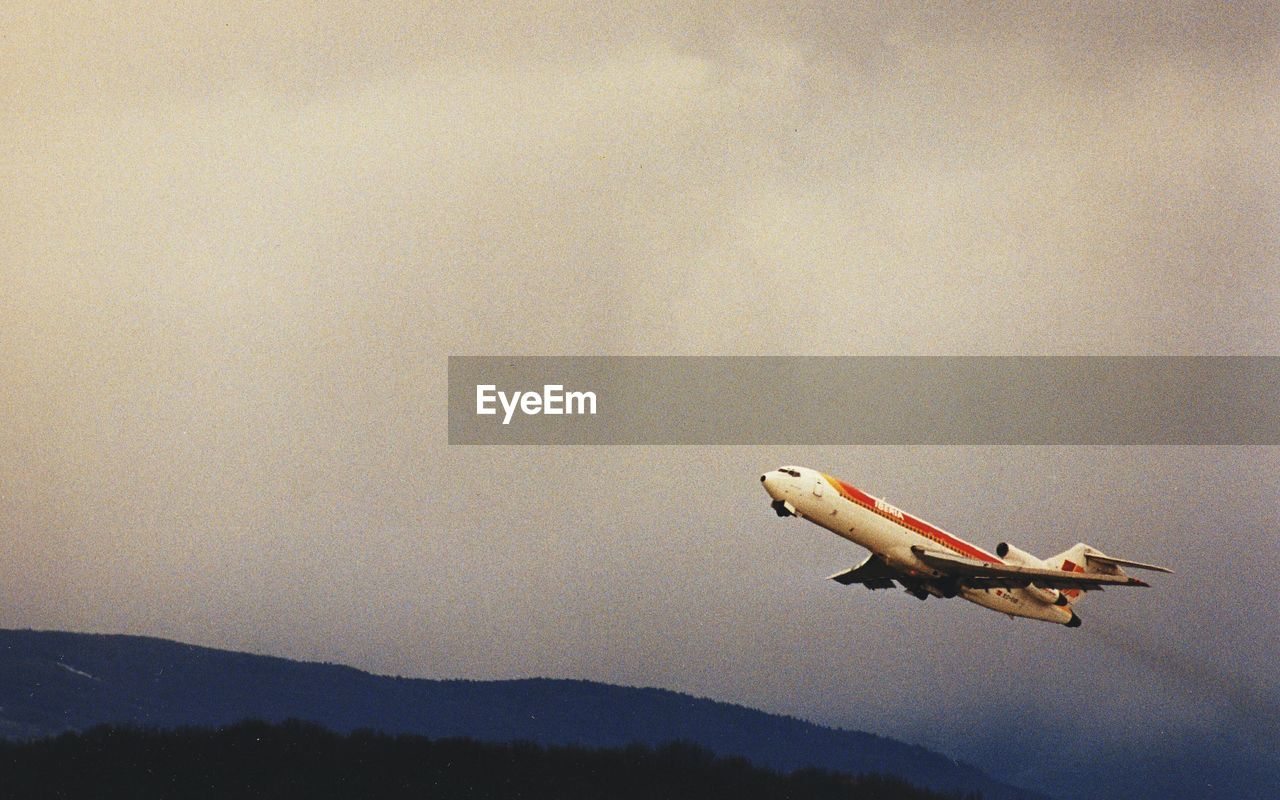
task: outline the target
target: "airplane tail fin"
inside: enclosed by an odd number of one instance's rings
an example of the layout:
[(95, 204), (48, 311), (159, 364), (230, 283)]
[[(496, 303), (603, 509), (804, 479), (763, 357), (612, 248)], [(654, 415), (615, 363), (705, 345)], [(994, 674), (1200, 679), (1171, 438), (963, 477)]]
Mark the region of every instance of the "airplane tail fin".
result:
[[(1137, 568), (1168, 573), (1173, 571), (1167, 568), (1130, 560), (1112, 557), (1085, 543), (1078, 543), (1065, 551), (1043, 560), (1050, 568), (1079, 573), (1088, 572), (1112, 575), (1126, 575), (1123, 567)], [(1077, 589), (1063, 591), (1070, 602), (1075, 602), (1082, 592)]]

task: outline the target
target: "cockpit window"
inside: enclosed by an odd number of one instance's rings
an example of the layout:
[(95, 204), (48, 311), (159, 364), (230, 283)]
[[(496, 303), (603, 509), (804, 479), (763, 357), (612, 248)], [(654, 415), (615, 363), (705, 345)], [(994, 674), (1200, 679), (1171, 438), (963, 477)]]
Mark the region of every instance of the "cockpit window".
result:
[(783, 466), (785, 467), (780, 467), (778, 471), (793, 477), (800, 477), (800, 473), (796, 470), (792, 468)]

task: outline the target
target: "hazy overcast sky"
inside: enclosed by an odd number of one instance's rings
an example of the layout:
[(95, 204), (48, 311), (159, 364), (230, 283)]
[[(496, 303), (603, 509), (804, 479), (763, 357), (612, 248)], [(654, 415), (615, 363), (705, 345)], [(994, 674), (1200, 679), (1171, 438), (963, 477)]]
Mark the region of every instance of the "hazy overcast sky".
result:
[[(988, 5), (881, 8), (650, 5), (364, 4), (357, 5), (35, 4), (0, 11), (0, 420), (0, 625), (146, 634), (426, 677), (566, 676), (666, 687), (926, 743), (956, 755), (987, 759), (997, 744), (958, 738), (975, 718), (1012, 720), (1003, 732), (1026, 757), (1125, 742), (1152, 748), (1244, 724), (1254, 746), (1274, 749), (1278, 715), (1280, 622), (1274, 612), (1280, 454), (1275, 448), (447, 448), (444, 376), (448, 354), (1280, 354), (1280, 14), (1272, 3), (1043, 4), (1012, 12)], [(986, 547), (1007, 538), (1043, 555), (1085, 539), (1107, 551), (1176, 567), (1151, 589), (1087, 597), (1080, 631), (1002, 618), (973, 606), (844, 588), (821, 579), (863, 555), (820, 529), (773, 517), (756, 475), (784, 461), (823, 468)], [(1106, 716), (1080, 716), (1106, 696)]]

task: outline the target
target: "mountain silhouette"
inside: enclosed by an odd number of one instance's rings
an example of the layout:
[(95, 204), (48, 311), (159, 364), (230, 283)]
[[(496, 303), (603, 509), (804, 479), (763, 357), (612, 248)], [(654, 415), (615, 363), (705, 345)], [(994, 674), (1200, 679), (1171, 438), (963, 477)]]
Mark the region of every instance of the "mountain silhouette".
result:
[(434, 739), (460, 737), (493, 742), (527, 741), (545, 746), (566, 745), (594, 748), (623, 748), (634, 743), (655, 747), (675, 740), (695, 744), (722, 756), (737, 756), (765, 769), (788, 772), (810, 766), (855, 775), (874, 773), (898, 776), (915, 785), (947, 792), (978, 792), (990, 800), (1044, 797), (998, 781), (976, 768), (920, 747), (867, 733), (829, 728), (792, 718), (659, 689), (622, 687), (584, 681), (548, 679), (489, 681), (414, 679), (374, 675), (348, 667), (212, 649), (148, 637), (0, 629), (0, 738), (35, 739), (109, 723), (166, 729), (186, 726), (223, 727), (247, 719), (267, 721), (304, 720), (341, 734), (362, 729), (398, 734), (414, 734)]

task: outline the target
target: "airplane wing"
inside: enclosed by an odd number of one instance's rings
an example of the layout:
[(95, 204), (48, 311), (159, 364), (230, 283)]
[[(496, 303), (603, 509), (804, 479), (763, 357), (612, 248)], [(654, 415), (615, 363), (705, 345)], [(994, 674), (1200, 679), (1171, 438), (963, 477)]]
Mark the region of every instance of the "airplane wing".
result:
[(993, 587), (1020, 588), (1033, 583), (1040, 588), (1057, 589), (1102, 590), (1104, 586), (1133, 586), (1148, 587), (1147, 583), (1123, 574), (1108, 574), (1092, 572), (1073, 572), (1008, 564), (993, 564), (949, 553), (916, 546), (911, 548), (914, 554), (927, 564), (952, 576), (961, 578), (970, 586), (977, 588)]
[(828, 577), (844, 585), (860, 583), (871, 589), (895, 588), (894, 578), (899, 574), (890, 567), (877, 555), (871, 554), (863, 562), (847, 570)]

